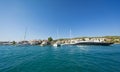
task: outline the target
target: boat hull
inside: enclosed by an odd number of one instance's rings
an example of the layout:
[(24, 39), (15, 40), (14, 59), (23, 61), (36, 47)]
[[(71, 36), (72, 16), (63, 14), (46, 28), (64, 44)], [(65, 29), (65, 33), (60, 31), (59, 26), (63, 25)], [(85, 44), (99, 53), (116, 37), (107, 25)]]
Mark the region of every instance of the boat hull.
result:
[(80, 43), (70, 44), (71, 45), (99, 45), (104, 46), (108, 46), (114, 43), (110, 43), (100, 42), (78, 42)]

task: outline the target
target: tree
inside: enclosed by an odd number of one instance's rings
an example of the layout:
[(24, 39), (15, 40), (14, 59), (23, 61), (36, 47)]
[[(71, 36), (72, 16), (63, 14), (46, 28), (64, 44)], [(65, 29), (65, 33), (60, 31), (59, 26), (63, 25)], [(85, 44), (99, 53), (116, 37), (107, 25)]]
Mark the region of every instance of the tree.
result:
[(52, 37), (49, 37), (48, 40), (49, 42), (53, 41)]
[(85, 41), (85, 38), (82, 38), (83, 41)]
[(16, 42), (14, 41), (11, 43), (16, 44)]

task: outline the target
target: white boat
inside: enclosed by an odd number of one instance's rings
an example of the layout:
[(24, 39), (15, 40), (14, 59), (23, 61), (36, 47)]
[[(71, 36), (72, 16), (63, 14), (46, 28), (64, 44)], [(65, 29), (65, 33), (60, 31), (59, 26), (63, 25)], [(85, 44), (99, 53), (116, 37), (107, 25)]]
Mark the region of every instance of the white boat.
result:
[(62, 46), (58, 43), (53, 44), (54, 47), (57, 47)]
[[(62, 45), (58, 42), (57, 42), (53, 44), (54, 47), (58, 47)], [(57, 38), (59, 38), (59, 33), (57, 29)]]
[(43, 41), (40, 46), (46, 46), (47, 44), (47, 42)]
[(101, 42), (95, 41), (78, 41), (78, 42), (67, 44), (70, 45), (97, 45), (108, 46), (114, 43)]

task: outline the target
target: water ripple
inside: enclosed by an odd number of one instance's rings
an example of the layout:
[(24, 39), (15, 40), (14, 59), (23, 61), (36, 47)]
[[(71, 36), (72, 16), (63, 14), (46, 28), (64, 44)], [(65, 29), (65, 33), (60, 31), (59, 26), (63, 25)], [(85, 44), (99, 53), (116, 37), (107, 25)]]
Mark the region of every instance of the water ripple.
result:
[(120, 67), (120, 45), (115, 46), (117, 45), (111, 47), (103, 46), (87, 46), (83, 47), (79, 46), (64, 46), (56, 48), (51, 46), (42, 47), (38, 46), (29, 46), (25, 47), (15, 46), (0, 46), (0, 72), (120, 72), (119, 65)]

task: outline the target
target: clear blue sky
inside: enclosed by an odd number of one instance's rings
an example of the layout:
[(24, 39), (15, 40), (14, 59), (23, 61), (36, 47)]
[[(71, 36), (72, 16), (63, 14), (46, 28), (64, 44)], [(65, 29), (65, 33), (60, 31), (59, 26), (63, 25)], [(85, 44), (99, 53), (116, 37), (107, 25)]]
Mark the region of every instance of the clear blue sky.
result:
[(71, 28), (71, 31), (72, 37), (87, 36), (96, 36), (115, 35), (120, 35), (120, 0), (0, 0), (0, 41), (17, 40), (23, 40), (26, 26), (27, 28), (27, 34), (26, 39), (45, 39), (50, 36), (54, 37), (52, 38), (57, 38), (57, 31), (58, 29), (59, 37), (60, 38), (64, 38), (69, 37), (69, 32)]

